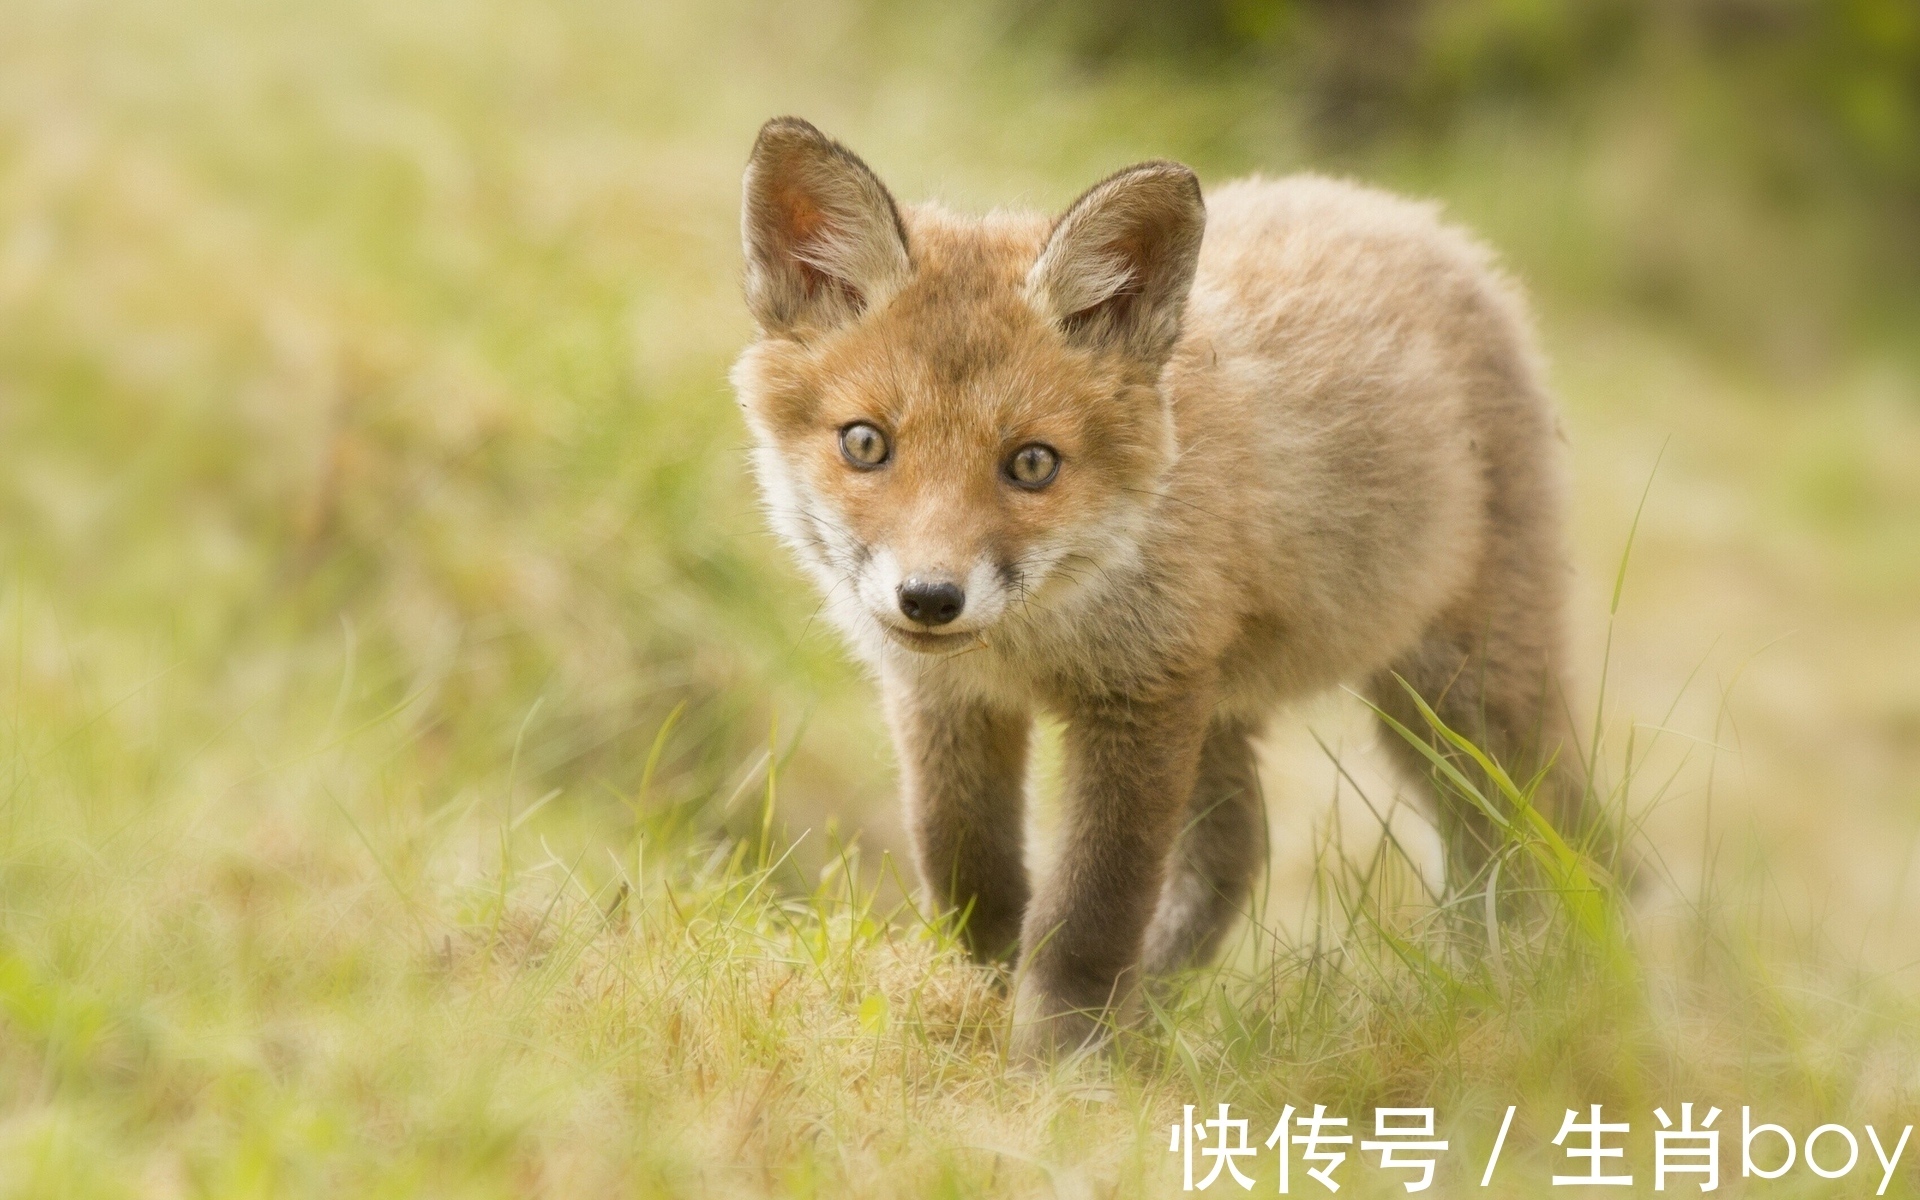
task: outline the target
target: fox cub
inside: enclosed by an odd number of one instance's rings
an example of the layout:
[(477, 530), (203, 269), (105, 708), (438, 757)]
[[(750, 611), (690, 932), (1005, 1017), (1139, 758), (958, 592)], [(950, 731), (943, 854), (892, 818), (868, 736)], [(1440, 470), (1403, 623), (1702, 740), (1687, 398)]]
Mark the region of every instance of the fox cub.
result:
[[(762, 334), (733, 370), (770, 519), (824, 592), (826, 612), (882, 682), (920, 879), (940, 907), (967, 911), (963, 936), (980, 959), (1019, 958), (1015, 1048), (1032, 1057), (1091, 1043), (1143, 979), (1206, 961), (1249, 898), (1267, 835), (1252, 741), (1277, 705), (1350, 681), (1413, 730), (1425, 728), (1396, 675), (1517, 773), (1555, 763), (1538, 802), (1564, 829), (1588, 829), (1562, 692), (1562, 476), (1556, 424), (1521, 303), (1473, 240), (1439, 222), (1432, 208), (1324, 177), (1240, 180), (1203, 195), (1193, 171), (1170, 161), (1143, 162), (1097, 183), (1056, 218), (1012, 211), (966, 218), (934, 205), (901, 207), (863, 161), (804, 121), (780, 117), (761, 130), (744, 177), (745, 298)], [(1024, 773), (1032, 715), (1043, 708), (1065, 721), (1064, 841), (1049, 877), (1030, 884), (1023, 847)], [(1479, 810), (1436, 796), (1453, 878), (1464, 882), (1484, 866), (1494, 832)], [(1423, 758), (1392, 734), (1385, 739), (1424, 780)]]

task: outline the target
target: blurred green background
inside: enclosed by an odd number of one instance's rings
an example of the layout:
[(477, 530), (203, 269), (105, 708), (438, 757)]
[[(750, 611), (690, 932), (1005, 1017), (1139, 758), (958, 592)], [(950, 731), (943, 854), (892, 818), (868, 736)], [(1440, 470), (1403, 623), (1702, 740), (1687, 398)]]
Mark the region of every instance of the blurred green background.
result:
[[(1529, 1105), (1515, 1138), (1543, 1180), (1556, 1102), (1674, 1103), (1666, 1088), (1770, 1105), (1802, 1127), (1912, 1112), (1920, 841), (1920, 12), (1910, 0), (1299, 0), (670, 3), (653, 0), (0, 0), (0, 1195), (1094, 1194), (1091, 1177), (1140, 1195), (1165, 1182), (1166, 1112), (1217, 1097), (1178, 1073), (1119, 1077), (1117, 1104), (1002, 1077), (986, 977), (819, 897), (750, 905), (684, 848), (735, 833), (750, 865), (810, 830), (789, 861), (812, 871), (857, 836), (867, 878), (901, 841), (878, 708), (757, 513), (725, 370), (751, 332), (738, 295), (738, 175), (760, 122), (797, 112), (852, 144), (905, 199), (1060, 209), (1093, 179), (1147, 156), (1185, 159), (1209, 185), (1247, 172), (1334, 171), (1432, 199), (1484, 237), (1535, 296), (1571, 448), (1578, 660), (1614, 779), (1635, 763), (1633, 798), (1663, 883), (1644, 903), (1635, 945), (1658, 949), (1662, 915), (1724, 895), (1778, 918), (1795, 953), (1751, 953), (1730, 1002), (1693, 975), (1660, 976), (1649, 1025), (1608, 999), (1452, 1005), (1348, 980), (1271, 1043), (1242, 1037), (1261, 1007), (1207, 1009), (1184, 1033), (1222, 1079), (1291, 1098), (1294, 1082), (1447, 1105), (1477, 1146), (1506, 1102)], [(1269, 749), (1273, 926), (1306, 921), (1320, 851), (1365, 853), (1378, 824), (1351, 784), (1390, 799), (1364, 715), (1336, 696), (1278, 725)], [(1418, 814), (1396, 811), (1400, 839), (1433, 850)], [(1644, 495), (1617, 618), (1615, 577)]]
[[(386, 714), (405, 731), (366, 765), (372, 811), (493, 789), (601, 824), (635, 798), (661, 723), (682, 704), (640, 804), (684, 807), (690, 824), (754, 824), (749, 795), (771, 754), (789, 829), (826, 823), (895, 848), (888, 753), (869, 693), (813, 616), (815, 599), (760, 527), (724, 370), (751, 332), (737, 297), (737, 174), (760, 121), (796, 111), (852, 143), (904, 198), (1058, 209), (1091, 179), (1138, 157), (1177, 156), (1214, 182), (1252, 171), (1330, 170), (1433, 198), (1488, 239), (1538, 299), (1576, 464), (1583, 667), (1597, 679), (1614, 564), (1664, 445), (1613, 646), (1609, 737), (1668, 723), (1697, 741), (1649, 826), (1685, 873), (1715, 836), (1705, 780), (1717, 768), (1719, 817), (1787, 854), (1809, 896), (1882, 918), (1906, 903), (1920, 800), (1920, 12), (1907, 0), (1171, 0), (977, 3), (270, 0), (3, 0), (0, 43), (0, 543), (14, 704), (50, 744), (111, 734), (130, 749), (126, 777), (69, 784), (95, 830), (164, 781), (198, 794), (243, 842), (272, 804), (249, 779)], [(1326, 777), (1280, 736), (1274, 754), (1280, 827), (1301, 836), (1326, 814)], [(1336, 704), (1314, 719), (1365, 738)]]

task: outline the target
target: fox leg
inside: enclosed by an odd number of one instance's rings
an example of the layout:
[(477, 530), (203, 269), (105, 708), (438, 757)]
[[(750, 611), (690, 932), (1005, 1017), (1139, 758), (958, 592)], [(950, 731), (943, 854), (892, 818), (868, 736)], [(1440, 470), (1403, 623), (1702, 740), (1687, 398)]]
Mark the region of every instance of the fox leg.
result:
[(1052, 871), (1029, 908), (1022, 931), (1021, 966), (1015, 1004), (1015, 1051), (1027, 1059), (1090, 1045), (1099, 1036), (1103, 1015), (1125, 1007), (1138, 980), (1146, 932), (1162, 887), (1170, 845), (1175, 841), (1191, 796), (1211, 704), (1211, 693), (1191, 691), (1158, 698), (1137, 697), (1085, 707), (1070, 713), (1064, 740), (1067, 779), (1064, 840)]
[(1017, 948), (1030, 891), (1023, 856), (1024, 777), (1030, 717), (1029, 713), (930, 693), (903, 682), (888, 681), (888, 710), (899, 758), (908, 827), (921, 883), (942, 912), (967, 912), (962, 935), (976, 960), (989, 961), (1009, 957)]
[[(1568, 718), (1561, 680), (1545, 648), (1487, 636), (1462, 636), (1438, 630), (1371, 684), (1372, 702), (1412, 732), (1445, 751), (1399, 681), (1403, 678), (1448, 726), (1487, 752), (1515, 782), (1523, 785), (1544, 767), (1549, 770), (1533, 800), (1536, 806), (1570, 842), (1584, 847), (1601, 862), (1630, 876), (1633, 870), (1590, 794)], [(1434, 797), (1446, 851), (1449, 882), (1457, 888), (1473, 883), (1500, 844), (1500, 831), (1476, 804), (1441, 792)], [(1417, 777), (1433, 784), (1433, 768), (1425, 755), (1390, 728), (1382, 734), (1392, 754)], [(1459, 762), (1462, 772), (1502, 811), (1508, 806), (1484, 774), (1469, 762)]]
[(1252, 740), (1254, 729), (1245, 723), (1215, 720), (1202, 747), (1193, 796), (1168, 866), (1155, 915), (1147, 933), (1144, 970), (1149, 978), (1204, 964), (1212, 958), (1236, 916), (1243, 912), (1267, 848), (1266, 816)]

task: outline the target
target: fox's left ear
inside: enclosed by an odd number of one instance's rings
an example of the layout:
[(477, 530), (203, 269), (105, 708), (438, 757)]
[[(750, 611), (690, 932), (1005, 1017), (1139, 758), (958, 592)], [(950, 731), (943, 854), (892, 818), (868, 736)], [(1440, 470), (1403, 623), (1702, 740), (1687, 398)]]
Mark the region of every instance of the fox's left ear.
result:
[(747, 304), (761, 326), (771, 332), (834, 328), (885, 302), (907, 278), (910, 266), (904, 227), (891, 195), (867, 165), (843, 146), (800, 118), (782, 117), (767, 122), (757, 137), (745, 175), (742, 222), (747, 269), (745, 285)]
[(1181, 314), (1192, 282), (1205, 224), (1205, 209), (1197, 178), (1189, 168), (1174, 162), (1152, 161), (1122, 170), (1086, 191), (1058, 220), (1045, 248), (1028, 274), (1029, 297), (1071, 340), (1084, 345), (1122, 349), (1157, 365), (1166, 360), (1178, 336)]

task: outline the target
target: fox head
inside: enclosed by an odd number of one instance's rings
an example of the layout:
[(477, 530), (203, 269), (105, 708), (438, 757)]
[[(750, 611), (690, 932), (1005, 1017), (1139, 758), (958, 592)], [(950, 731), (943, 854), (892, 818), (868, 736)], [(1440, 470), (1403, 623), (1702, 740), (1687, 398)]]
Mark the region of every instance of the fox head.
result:
[(828, 611), (867, 657), (876, 659), (891, 646), (926, 654), (952, 653), (1063, 606), (1131, 554), (1175, 454), (1172, 412), (1158, 382), (1176, 341), (1201, 242), (1205, 211), (1195, 175), (1181, 164), (1149, 161), (1093, 185), (1057, 219), (1008, 213), (966, 220), (932, 206), (902, 209), (863, 161), (805, 121), (779, 117), (760, 130), (744, 180), (745, 294), (761, 335), (739, 360), (732, 377), (756, 441), (755, 466), (772, 522), (822, 586)]

